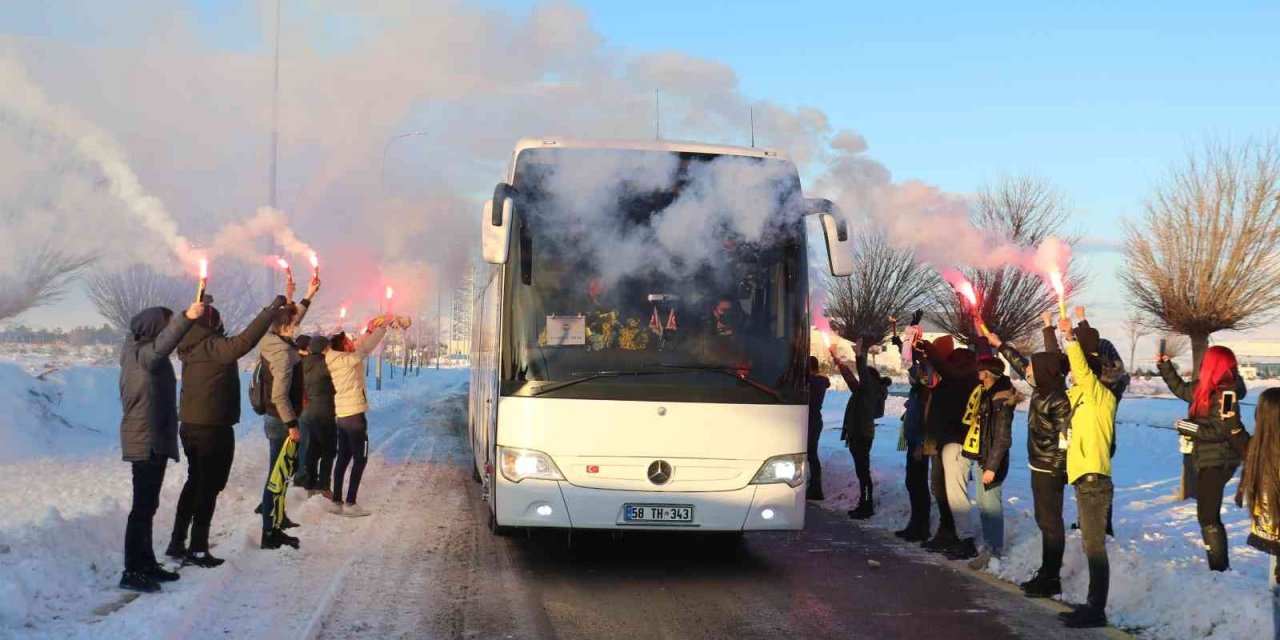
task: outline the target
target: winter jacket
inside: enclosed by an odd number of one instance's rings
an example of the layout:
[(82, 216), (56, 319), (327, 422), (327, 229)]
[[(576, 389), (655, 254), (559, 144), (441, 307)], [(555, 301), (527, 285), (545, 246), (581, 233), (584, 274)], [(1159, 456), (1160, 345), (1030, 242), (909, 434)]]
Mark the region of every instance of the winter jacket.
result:
[(920, 346), (940, 379), (930, 395), (925, 424), (925, 439), (935, 441), (938, 445), (962, 443), (968, 429), (962, 421), (970, 397), (978, 382), (976, 359), (972, 365), (959, 367), (951, 357), (942, 357), (936, 346), (928, 342), (920, 342)]
[(877, 418), (883, 413), (882, 408), (888, 390), (881, 383), (881, 378), (878, 372), (867, 364), (865, 353), (856, 356), (857, 377), (844, 363), (837, 365), (841, 374), (852, 393), (845, 410), (841, 440), (849, 440), (851, 435), (856, 434), (862, 437), (874, 437)]
[(990, 388), (985, 388), (981, 393), (977, 440), (977, 452), (973, 454), (967, 446), (962, 454), (967, 458), (979, 461), (984, 471), (995, 471), (995, 480), (988, 486), (993, 488), (999, 486), (1007, 475), (1009, 467), (1009, 457), (1008, 452), (1012, 443), (1012, 423), (1016, 406), (1022, 401), (1022, 396), (1014, 389), (1010, 380), (1005, 376), (1000, 376)]
[(916, 363), (909, 368), (908, 375), (910, 383), (910, 391), (904, 407), (903, 422), (903, 434), (909, 449), (914, 449), (923, 445), (925, 412), (931, 390), (927, 383), (928, 375), (922, 375), (920, 371), (924, 368), (922, 363)]
[(302, 362), (304, 385), (304, 400), (302, 416), (306, 419), (327, 420), (332, 421), (335, 417), (335, 391), (333, 381), (326, 362), (326, 356), (322, 353), (313, 353), (302, 357)]
[(826, 393), (830, 386), (830, 379), (826, 376), (814, 374), (807, 375), (809, 394), (809, 412), (808, 419), (810, 425), (822, 425), (822, 420), (821, 413)]
[(366, 381), (364, 372), (365, 358), (376, 349), (379, 342), (386, 333), (387, 327), (383, 325), (361, 338), (357, 343), (354, 351), (348, 352), (330, 350), (325, 355), (325, 360), (329, 370), (335, 391), (335, 415), (339, 418), (352, 416), (364, 413), (369, 409), (366, 391)]
[(1082, 476), (1089, 474), (1111, 475), (1111, 457), (1117, 401), (1115, 396), (1093, 372), (1078, 341), (1072, 340), (1067, 342), (1067, 352), (1074, 384), (1067, 392), (1071, 407), (1071, 430), (1068, 437), (1067, 466), (1068, 483), (1073, 483)]
[(206, 322), (197, 321), (179, 344), (177, 351), (183, 366), (178, 419), (183, 423), (198, 425), (233, 425), (238, 423), (241, 415), (241, 392), (237, 361), (252, 350), (269, 328), (277, 308), (274, 303), (261, 311), (242, 332), (235, 336), (227, 337)]
[[(1071, 405), (1064, 390), (1034, 387), (1029, 402), (1027, 426), (1028, 430), (1027, 447), (1029, 468), (1033, 471), (1066, 475), (1066, 452), (1060, 445), (1065, 439), (1071, 425)], [(1031, 363), (1009, 343), (1003, 343), (999, 350), (1018, 375), (1025, 379)]]
[[(270, 331), (262, 337), (258, 344), (260, 356), (266, 364), (267, 374), (264, 378), (264, 385), (267, 390), (270, 400), (266, 408), (267, 415), (276, 417), (289, 428), (296, 428), (303, 397), (303, 382), (300, 378), (296, 380), (294, 373), (301, 361), (296, 345), (289, 339), (274, 331)], [(292, 326), (295, 335), (303, 320), (311, 303), (310, 299), (302, 299)]]
[[(1193, 459), (1197, 469), (1220, 468), (1236, 468), (1242, 459), (1227, 437), (1232, 430), (1243, 428), (1238, 411), (1234, 417), (1222, 418), (1219, 410), (1222, 391), (1235, 390), (1238, 400), (1243, 400), (1248, 390), (1240, 375), (1236, 375), (1234, 382), (1213, 391), (1210, 397), (1208, 416), (1187, 418), (1198, 425), (1199, 429), (1193, 439)], [(1185, 382), (1178, 374), (1176, 368), (1169, 360), (1158, 364), (1159, 371), (1170, 390), (1177, 397), (1189, 403), (1193, 400), (1194, 393), (1199, 381)]]
[(164, 308), (152, 307), (139, 313), (131, 321), (131, 334), (126, 340), (121, 353), (119, 386), (122, 410), (120, 430), (122, 458), (130, 462), (149, 460), (155, 454), (178, 461), (177, 381), (170, 355), (193, 324), (184, 314), (177, 314), (166, 325)]
[[(1101, 381), (1115, 396), (1118, 403), (1122, 398), (1131, 380), (1124, 362), (1115, 346), (1108, 339), (1097, 339), (1097, 351), (1091, 354), (1098, 359), (1101, 364)], [(1056, 330), (1051, 327), (1044, 327), (1043, 334), (1046, 351), (1057, 353), (1062, 353), (1056, 338)], [(1081, 321), (1078, 327), (1089, 330), (1093, 330), (1087, 321)]]

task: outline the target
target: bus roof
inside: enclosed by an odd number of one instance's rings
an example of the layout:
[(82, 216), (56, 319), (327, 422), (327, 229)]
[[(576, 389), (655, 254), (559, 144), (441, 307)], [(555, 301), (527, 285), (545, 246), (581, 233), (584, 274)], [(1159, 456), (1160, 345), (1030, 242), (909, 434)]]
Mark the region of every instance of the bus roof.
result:
[(791, 160), (784, 152), (774, 149), (720, 145), (689, 141), (662, 140), (586, 139), (553, 136), (537, 138), (532, 137), (519, 139), (514, 149), (509, 174), (514, 171), (514, 162), (521, 152), (527, 149), (558, 148), (632, 150), (646, 151), (660, 151), (680, 153), (695, 153), (777, 159), (787, 161)]

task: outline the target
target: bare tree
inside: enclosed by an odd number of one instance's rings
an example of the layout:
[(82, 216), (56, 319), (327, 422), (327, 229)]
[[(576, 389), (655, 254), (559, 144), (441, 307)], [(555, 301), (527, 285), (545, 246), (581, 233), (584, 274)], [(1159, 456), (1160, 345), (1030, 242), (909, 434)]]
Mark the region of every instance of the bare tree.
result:
[(1190, 343), (1190, 339), (1184, 335), (1174, 334), (1164, 335), (1164, 354), (1172, 358), (1179, 358), (1187, 354)]
[(860, 266), (851, 277), (828, 277), (827, 287), (829, 296), (824, 311), (836, 333), (847, 340), (854, 341), (863, 336), (869, 337), (873, 345), (883, 341), (891, 329), (890, 317), (904, 317), (927, 302), (929, 293), (937, 276), (931, 268), (916, 261), (910, 251), (892, 247), (885, 236), (873, 233), (858, 236), (855, 242), (856, 260)]
[(1151, 322), (1141, 311), (1135, 310), (1131, 310), (1124, 323), (1124, 327), (1125, 337), (1128, 339), (1130, 348), (1130, 358), (1128, 361), (1128, 369), (1133, 370), (1136, 366), (1136, 353), (1138, 342), (1141, 338), (1150, 328)]
[(162, 274), (144, 264), (135, 264), (118, 271), (99, 271), (92, 274), (86, 279), (86, 292), (91, 302), (100, 315), (116, 329), (123, 332), (128, 331), (131, 319), (141, 310), (155, 306), (164, 306), (179, 311), (186, 307), (184, 303), (194, 298), (194, 285), (179, 278)]
[[(1022, 247), (1033, 247), (1059, 232), (1070, 214), (1062, 196), (1045, 180), (1032, 177), (1004, 178), (993, 186), (984, 187), (978, 194), (972, 221), (975, 227), (996, 233), (1009, 242)], [(978, 297), (981, 317), (988, 328), (1004, 340), (1019, 344), (1029, 344), (1041, 326), (1040, 313), (1056, 306), (1056, 295), (1045, 283), (1040, 275), (1025, 271), (1013, 264), (999, 267), (979, 269), (964, 266), (960, 271), (973, 285)], [(946, 282), (938, 280), (933, 291), (934, 307), (939, 310), (938, 323), (948, 332), (972, 344), (978, 338), (972, 310), (967, 302), (961, 301)], [(1065, 268), (1064, 277), (1068, 295), (1082, 287), (1086, 278), (1075, 269), (1074, 261)], [(1064, 242), (1074, 245), (1076, 238), (1065, 238)]]
[(1126, 261), (1120, 277), (1135, 306), (1154, 317), (1156, 328), (1190, 337), (1194, 369), (1198, 369), (1212, 333), (1224, 330), (1242, 330), (1258, 326), (1274, 317), (1280, 306), (1280, 150), (1275, 139), (1233, 147), (1209, 142), (1199, 154), (1191, 153), (1183, 165), (1174, 168), (1149, 199), (1142, 220), (1126, 222)]
[(90, 254), (79, 254), (60, 248), (51, 240), (39, 244), (17, 260), (16, 267), (13, 273), (0, 275), (0, 322), (35, 308), (54, 303), (65, 295), (72, 281), (94, 261), (95, 257)]

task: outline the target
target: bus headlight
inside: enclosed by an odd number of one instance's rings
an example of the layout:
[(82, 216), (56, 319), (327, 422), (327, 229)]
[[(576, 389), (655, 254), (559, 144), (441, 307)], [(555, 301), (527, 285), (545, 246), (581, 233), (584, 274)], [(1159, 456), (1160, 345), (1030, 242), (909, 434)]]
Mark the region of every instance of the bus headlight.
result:
[(804, 483), (806, 475), (806, 454), (787, 454), (773, 457), (765, 461), (753, 480), (752, 484), (784, 483), (793, 488), (797, 487)]
[(507, 480), (516, 483), (526, 479), (564, 480), (564, 477), (547, 454), (534, 450), (500, 447), (498, 452), (500, 472)]

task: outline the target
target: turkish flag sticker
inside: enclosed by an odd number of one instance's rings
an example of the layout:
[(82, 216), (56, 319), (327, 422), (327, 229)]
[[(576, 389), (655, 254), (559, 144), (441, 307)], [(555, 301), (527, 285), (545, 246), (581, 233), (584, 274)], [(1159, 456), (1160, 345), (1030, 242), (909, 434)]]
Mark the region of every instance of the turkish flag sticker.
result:
[(599, 473), (599, 469), (598, 465), (588, 465), (586, 468), (586, 472), (589, 474), (595, 474)]

